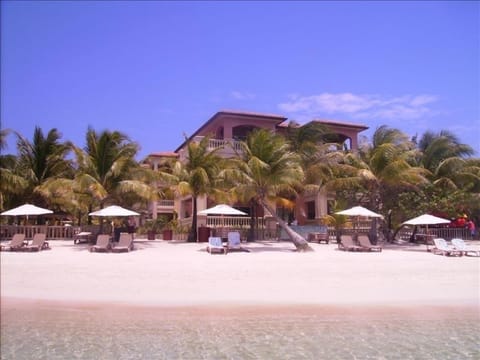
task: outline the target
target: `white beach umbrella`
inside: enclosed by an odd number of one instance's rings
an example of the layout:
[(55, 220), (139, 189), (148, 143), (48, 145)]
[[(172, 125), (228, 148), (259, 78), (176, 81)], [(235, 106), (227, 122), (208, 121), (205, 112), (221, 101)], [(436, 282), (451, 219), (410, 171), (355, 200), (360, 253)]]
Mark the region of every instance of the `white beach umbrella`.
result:
[[(109, 217), (119, 217), (136, 216), (140, 215), (140, 214), (131, 210), (116, 205), (112, 205), (102, 209), (89, 213), (90, 216)], [(112, 220), (111, 226), (112, 224), (112, 236), (114, 236), (115, 232), (114, 226), (114, 222)]]
[(138, 213), (133, 211), (119, 206), (113, 205), (93, 212), (89, 213), (90, 216), (111, 217), (137, 216), (141, 214)]
[(222, 230), (224, 227), (224, 216), (227, 215), (233, 216), (238, 215), (247, 215), (247, 214), (226, 204), (220, 204), (213, 207), (202, 210), (197, 213), (199, 215), (221, 215), (222, 221)]
[(2, 212), (0, 215), (11, 216), (22, 216), (37, 215), (41, 215), (53, 213), (53, 211), (30, 204), (25, 204), (18, 207)]
[[(428, 225), (446, 224), (450, 223), (450, 220), (449, 220), (431, 215), (427, 214), (424, 214), (406, 221), (401, 224), (404, 225), (415, 225), (413, 226), (421, 225), (425, 225), (426, 227), (426, 232), (428, 235)], [(428, 242), (427, 244), (427, 251), (428, 249)]]
[(247, 214), (228, 205), (224, 204), (220, 204), (213, 207), (202, 210), (198, 212), (198, 215), (247, 215)]
[(53, 213), (53, 211), (30, 204), (25, 204), (12, 209), (2, 212), (0, 215), (9, 216), (25, 216), (26, 218), (26, 222), (28, 222), (28, 217), (31, 216), (49, 214)]
[(361, 206), (355, 206), (355, 207), (337, 212), (335, 213), (339, 215), (351, 216), (355, 216), (372, 217), (382, 218), (383, 216), (368, 209)]
[[(379, 218), (383, 218), (383, 216), (368, 209), (361, 206), (354, 206), (354, 207), (344, 210), (337, 212), (336, 213), (336, 214), (341, 215), (355, 217), (357, 218), (357, 223), (359, 217), (368, 217)], [(357, 224), (357, 229), (359, 226), (359, 224)]]
[(427, 225), (445, 224), (450, 223), (450, 220), (449, 220), (431, 215), (427, 214), (423, 214), (423, 215), (413, 218), (402, 223), (404, 225)]

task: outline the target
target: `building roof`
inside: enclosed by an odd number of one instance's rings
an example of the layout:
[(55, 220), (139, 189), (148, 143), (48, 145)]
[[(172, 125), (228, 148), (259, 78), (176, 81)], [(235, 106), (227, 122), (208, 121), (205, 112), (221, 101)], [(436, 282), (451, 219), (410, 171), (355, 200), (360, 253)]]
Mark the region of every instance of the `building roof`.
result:
[(287, 119), (288, 120), (283, 121), (282, 123), (278, 124), (277, 125), (278, 128), (288, 128), (290, 126), (296, 127), (300, 127), (301, 125), (297, 123)]
[(179, 154), (175, 152), (169, 151), (165, 151), (161, 152), (157, 152), (149, 154), (148, 157), (178, 157)]
[(274, 121), (275, 122), (280, 123), (284, 122), (287, 118), (283, 116), (279, 115), (271, 114), (259, 113), (242, 111), (228, 110), (221, 110), (214, 115), (206, 122), (199, 128), (187, 139), (174, 151), (177, 152), (184, 147), (186, 143), (187, 143), (200, 133), (205, 128), (217, 119), (222, 116), (227, 115), (231, 115), (239, 117), (254, 118), (258, 120)]
[(320, 119), (314, 119), (310, 122), (316, 122), (327, 125), (331, 125), (335, 126), (344, 127), (355, 129), (357, 129), (360, 131), (367, 130), (369, 127), (365, 125), (356, 123), (352, 123), (334, 120)]
[(214, 115), (215, 116), (221, 114), (233, 115), (251, 117), (267, 118), (271, 119), (275, 119), (279, 120), (284, 121), (288, 118), (282, 115), (266, 113), (250, 112), (246, 111), (230, 110), (222, 110), (218, 112)]
[[(170, 157), (179, 157), (178, 151), (184, 147), (184, 146), (213, 122), (222, 116), (230, 116), (250, 118), (254, 118), (257, 120), (262, 120), (276, 123), (276, 127), (288, 127), (291, 121), (288, 121), (288, 118), (284, 116), (276, 114), (261, 113), (233, 110), (221, 110), (215, 114), (199, 128), (174, 151), (169, 151), (157, 152), (149, 154), (148, 157), (157, 157), (161, 158)], [(326, 119), (314, 119), (309, 122), (317, 122), (328, 126), (328, 125), (356, 130), (360, 132), (368, 129), (369, 127), (362, 124)], [(298, 126), (302, 126), (299, 123)]]

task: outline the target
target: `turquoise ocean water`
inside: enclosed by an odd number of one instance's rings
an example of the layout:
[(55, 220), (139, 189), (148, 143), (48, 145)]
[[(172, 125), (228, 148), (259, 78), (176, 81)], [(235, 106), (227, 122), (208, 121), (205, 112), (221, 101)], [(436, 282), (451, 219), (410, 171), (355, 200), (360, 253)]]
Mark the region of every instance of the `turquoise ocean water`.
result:
[(2, 305), (1, 322), (1, 359), (193, 359), (399, 359), (480, 359), (480, 317), (477, 309), (443, 308), (424, 310), (385, 309), (381, 311), (315, 308), (304, 311), (297, 307), (262, 310), (251, 308), (248, 312), (234, 309), (217, 311), (211, 308), (205, 311), (201, 309), (188, 310), (125, 307), (103, 308), (91, 306), (35, 306), (19, 307)]

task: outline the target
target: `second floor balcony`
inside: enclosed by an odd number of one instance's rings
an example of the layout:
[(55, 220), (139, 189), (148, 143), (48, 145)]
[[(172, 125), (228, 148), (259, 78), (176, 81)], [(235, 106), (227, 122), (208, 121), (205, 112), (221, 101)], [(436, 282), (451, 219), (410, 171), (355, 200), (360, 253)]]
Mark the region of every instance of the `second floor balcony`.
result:
[[(208, 149), (211, 151), (218, 149), (218, 154), (223, 157), (230, 157), (235, 155), (236, 153), (241, 152), (242, 147), (241, 146), (241, 142), (237, 140), (229, 139), (217, 139), (209, 138)], [(179, 150), (179, 159), (183, 161), (186, 157), (186, 153), (185, 149)], [(203, 136), (197, 136), (193, 138), (193, 141), (198, 142), (202, 141)]]
[(157, 212), (172, 212), (174, 209), (174, 200), (159, 200), (156, 202)]

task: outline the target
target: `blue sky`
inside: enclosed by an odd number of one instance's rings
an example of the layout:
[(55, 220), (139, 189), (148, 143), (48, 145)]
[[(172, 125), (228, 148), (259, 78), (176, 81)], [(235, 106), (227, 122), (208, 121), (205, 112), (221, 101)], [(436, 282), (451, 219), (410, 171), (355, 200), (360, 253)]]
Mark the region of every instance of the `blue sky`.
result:
[[(1, 1), (1, 127), (13, 129), (31, 140), (34, 126), (40, 126), (45, 133), (56, 127), (62, 134), (63, 138), (83, 147), (88, 125), (99, 131), (106, 129), (123, 131), (141, 146), (139, 159), (153, 152), (174, 150), (203, 123), (220, 110), (238, 110), (279, 114), (300, 122), (319, 118), (361, 123), (371, 128), (363, 134), (369, 137), (378, 126), (386, 125), (400, 129), (410, 135), (421, 134), (427, 130), (450, 130), (480, 153), (479, 78), (479, 30), (480, 7), (477, 1), (427, 2), (381, 2), (247, 1), (243, 2), (89, 1)], [(10, 135), (7, 152), (15, 153), (15, 137)]]

